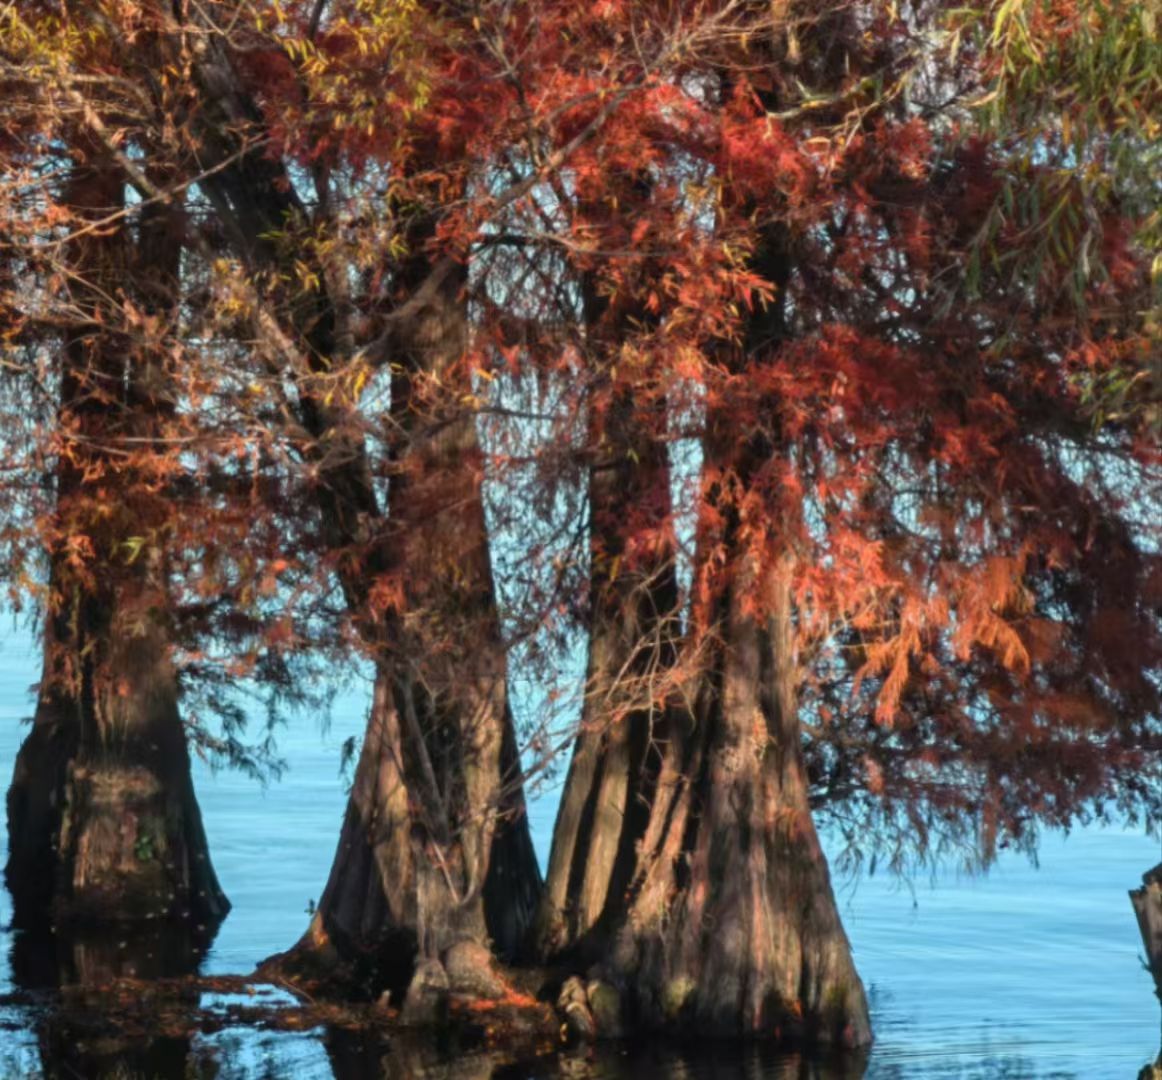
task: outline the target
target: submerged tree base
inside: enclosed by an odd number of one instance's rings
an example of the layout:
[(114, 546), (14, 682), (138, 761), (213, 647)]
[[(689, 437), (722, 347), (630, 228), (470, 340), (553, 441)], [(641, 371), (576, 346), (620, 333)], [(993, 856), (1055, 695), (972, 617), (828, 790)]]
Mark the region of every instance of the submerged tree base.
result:
[(32, 928), (67, 922), (119, 925), (162, 919), (191, 919), (195, 924), (216, 925), (230, 909), (213, 870), (184, 751), (175, 764), (164, 769), (151, 763), (81, 758), (45, 724), (37, 724), (22, 745), (8, 797), (10, 852), (5, 877), (13, 899), (13, 926)]
[(333, 945), (317, 916), (306, 936), (289, 951), (271, 956), (257, 967), (254, 978), (280, 985), (309, 1001), (327, 1001), (341, 1008), (363, 1008), (366, 1002), (401, 1027), (466, 1032), (479, 1028), (504, 1044), (559, 1042), (562, 1021), (545, 1000), (545, 975), (540, 969), (508, 968), (498, 963), (486, 947), (467, 939), (448, 947), (437, 957), (418, 958), (412, 949), (411, 973), (402, 989), (386, 985), (382, 953), (370, 951), (354, 955)]
[[(357, 1004), (289, 997), (284, 986), (238, 976), (190, 977), (163, 979), (114, 979), (100, 984), (0, 995), (0, 1009), (30, 1010), (43, 1075), (54, 1078), (141, 1075), (179, 1078), (219, 1076), (217, 1055), (238, 1053), (247, 1033), (261, 1040), (263, 1056), (278, 1063), (278, 1035), (312, 1033), (320, 1040), (337, 1080), (360, 1080), (383, 1075), (460, 1080), (518, 1075), (596, 1077), (703, 1074), (710, 1065), (715, 1076), (789, 1075), (832, 1080), (856, 1080), (865, 1073), (867, 1053), (801, 1055), (766, 1045), (739, 1047), (724, 1055), (723, 1047), (700, 1044), (692, 1031), (683, 1039), (616, 1041), (596, 1046), (572, 1045), (555, 1012), (545, 1004), (458, 1001), (437, 1029), (407, 1028), (394, 1010), (374, 1003)], [(224, 1035), (222, 1043), (205, 1037)]]
[(634, 986), (599, 963), (583, 966), (568, 958), (557, 964), (511, 967), (497, 963), (486, 948), (467, 941), (448, 950), (439, 958), (419, 959), (404, 994), (379, 991), (374, 956), (354, 961), (343, 958), (313, 923), (314, 948), (305, 948), (302, 940), (293, 950), (267, 958), (255, 971), (253, 979), (283, 987), (306, 1003), (323, 1004), (360, 1016), (370, 1007), (378, 1019), (405, 1030), (424, 1031), (441, 1040), (454, 1031), (459, 1039), (474, 1032), (488, 1044), (519, 1054), (534, 1047), (606, 1044), (632, 1039), (647, 1042), (655, 1038), (679, 1045), (690, 1039), (727, 1044), (767, 1045), (782, 1052), (797, 1051), (840, 1055), (865, 1053), (871, 1039), (863, 1029), (853, 1034), (845, 1001), (835, 1002), (839, 1022), (831, 1025), (807, 1022), (788, 1013), (789, 1021), (749, 1036), (698, 1024), (684, 1007), (690, 988), (677, 986), (669, 1009), (645, 1009)]

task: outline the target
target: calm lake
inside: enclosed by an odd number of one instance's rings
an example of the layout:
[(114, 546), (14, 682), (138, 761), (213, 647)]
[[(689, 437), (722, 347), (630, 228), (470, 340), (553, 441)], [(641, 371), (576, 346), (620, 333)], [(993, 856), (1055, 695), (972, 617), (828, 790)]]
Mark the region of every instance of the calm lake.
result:
[[(1160, 857), (1159, 844), (1138, 832), (1091, 830), (1046, 838), (1036, 870), (1022, 857), (1006, 857), (983, 879), (950, 874), (905, 886), (885, 876), (836, 882), (845, 922), (870, 998), (877, 1041), (868, 1061), (840, 1068), (761, 1052), (676, 1055), (665, 1048), (617, 1048), (557, 1065), (501, 1069), (495, 1075), (670, 1077), (1131, 1077), (1160, 1051), (1160, 1010), (1151, 979), (1140, 962), (1141, 942), (1126, 893)], [(281, 731), (278, 744), (290, 770), (265, 790), (244, 776), (197, 767), (195, 779), (216, 869), (233, 906), (202, 967), (205, 973), (246, 973), (262, 958), (291, 944), (306, 926), (308, 903), (320, 895), (333, 853), (346, 794), (339, 770), (341, 742), (364, 728), (364, 698), (354, 691), (337, 703), (329, 732), (302, 718)], [(155, 1065), (125, 1064), (119, 1076), (354, 1078), (416, 1075), (415, 1059), (327, 1030), (284, 1033), (229, 1027), (188, 1041)], [(0, 1077), (87, 1076), (51, 1036), (51, 1020), (36, 1009), (0, 1008)], [(31, 702), (28, 688), (39, 676), (39, 663), (27, 635), (12, 630), (8, 619), (0, 648), (0, 778), (6, 788)], [(424, 1074), (454, 1079), (494, 1075), (487, 1056), (438, 1060), (434, 1055)], [(557, 792), (542, 795), (530, 809), (542, 865), (547, 855)], [(8, 893), (0, 894), (0, 994), (13, 987)], [(6, 858), (4, 832), (0, 830), (0, 859)]]

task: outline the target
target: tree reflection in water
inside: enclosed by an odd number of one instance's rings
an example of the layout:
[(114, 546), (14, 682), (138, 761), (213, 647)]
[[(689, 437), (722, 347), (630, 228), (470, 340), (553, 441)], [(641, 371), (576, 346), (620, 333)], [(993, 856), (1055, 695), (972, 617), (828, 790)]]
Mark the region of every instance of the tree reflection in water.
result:
[[(217, 1032), (203, 987), (180, 978), (196, 975), (215, 933), (160, 921), (122, 934), (108, 928), (79, 928), (40, 935), (24, 932), (14, 934), (11, 961), (13, 985), (25, 1001), (20, 1007), (34, 1040), (40, 1075), (49, 1080), (137, 1080), (220, 1080), (294, 1077), (298, 1080), (377, 1080), (384, 1077), (423, 1080), (537, 1080), (554, 1076), (571, 1080), (642, 1080), (650, 1076), (675, 1080), (860, 1080), (866, 1068), (866, 1053), (820, 1059), (758, 1047), (741, 1050), (722, 1045), (698, 1048), (609, 1044), (554, 1053), (521, 1062), (502, 1052), (443, 1044), (430, 1034), (324, 1027), (292, 1033), (230, 1023), (226, 1018)], [(23, 1058), (14, 1075), (29, 1075)], [(0, 1060), (2, 1075), (16, 1060)]]
[(861, 1080), (867, 1067), (867, 1052), (848, 1053), (838, 1056), (814, 1057), (797, 1053), (781, 1053), (770, 1047), (740, 1047), (712, 1042), (701, 1047), (607, 1044), (552, 1053), (529, 1061), (512, 1062), (495, 1053), (481, 1052), (453, 1055), (435, 1048), (430, 1041), (379, 1040), (372, 1034), (331, 1029), (324, 1037), (334, 1080), (378, 1080), (383, 1077), (416, 1077), (425, 1080), (600, 1080), (844, 1080)]
[[(123, 931), (115, 927), (78, 927), (46, 933), (15, 932), (11, 958), (13, 984), (42, 1005), (30, 1008), (43, 1077), (53, 1080), (75, 1080), (79, 1077), (210, 1077), (218, 1074), (198, 1070), (191, 1058), (191, 1038), (188, 1030), (171, 1030), (160, 1018), (198, 1009), (199, 989), (170, 981), (145, 994), (156, 1001), (144, 1002), (139, 980), (173, 979), (196, 974), (216, 930), (160, 920)], [(119, 1012), (132, 1007), (123, 1024)], [(131, 990), (120, 980), (135, 980)]]

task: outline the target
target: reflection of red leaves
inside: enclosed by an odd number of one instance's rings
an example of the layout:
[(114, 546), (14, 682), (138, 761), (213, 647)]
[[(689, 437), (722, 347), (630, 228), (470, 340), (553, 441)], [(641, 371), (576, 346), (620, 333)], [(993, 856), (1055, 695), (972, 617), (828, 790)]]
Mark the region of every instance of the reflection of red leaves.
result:
[(475, 998), (465, 1000), (461, 1006), (468, 1011), (474, 1013), (490, 1013), (506, 1009), (520, 1010), (525, 1009), (539, 1009), (541, 1004), (533, 997), (509, 986), (503, 996), (497, 999)]
[(510, 988), (502, 1000), (505, 1004), (515, 1008), (534, 1008), (538, 1007), (538, 1003), (536, 999), (529, 995)]

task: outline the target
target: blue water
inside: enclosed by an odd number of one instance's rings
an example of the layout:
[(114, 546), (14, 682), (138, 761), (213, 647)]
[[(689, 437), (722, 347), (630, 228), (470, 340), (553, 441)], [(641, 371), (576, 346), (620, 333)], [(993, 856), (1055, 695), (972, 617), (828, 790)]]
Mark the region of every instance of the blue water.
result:
[[(905, 886), (886, 876), (836, 882), (846, 927), (871, 1000), (876, 1039), (866, 1077), (1131, 1077), (1160, 1051), (1160, 1013), (1151, 978), (1142, 966), (1137, 928), (1126, 893), (1160, 857), (1159, 843), (1137, 832), (1094, 829), (1045, 838), (1038, 869), (1019, 856), (1005, 856), (986, 877), (945, 876)], [(290, 766), (283, 779), (264, 789), (242, 775), (196, 765), (195, 780), (216, 869), (233, 906), (202, 968), (209, 974), (247, 972), (262, 958), (291, 944), (306, 926), (308, 902), (319, 898), (332, 857), (346, 797), (339, 750), (347, 736), (362, 734), (366, 697), (357, 686), (336, 703), (328, 731), (306, 717), (293, 721), (279, 736), (280, 751)], [(375, 1053), (324, 1043), (324, 1033), (290, 1034), (232, 1028), (195, 1039), (191, 1060), (213, 1062), (213, 1069), (190, 1076), (339, 1078), (341, 1061), (373, 1060), (371, 1068), (342, 1076), (413, 1075), (409, 1064), (379, 1065)], [(642, 1056), (624, 1049), (561, 1068), (566, 1075), (759, 1077), (840, 1075), (792, 1059), (716, 1053), (710, 1061), (671, 1060), (656, 1046)], [(0, 646), (0, 781), (5, 785), (32, 705), (28, 689), (39, 675), (35, 650), (25, 634), (7, 628)], [(32, 1021), (10, 1012), (0, 1016), (0, 1077), (44, 1075)], [(546, 792), (529, 809), (539, 856), (545, 861), (557, 792)], [(488, 1060), (457, 1059), (458, 1071), (439, 1070), (440, 1076), (489, 1076)], [(0, 930), (0, 992), (10, 989), (10, 934)], [(0, 889), (0, 925), (7, 926), (10, 903)]]

